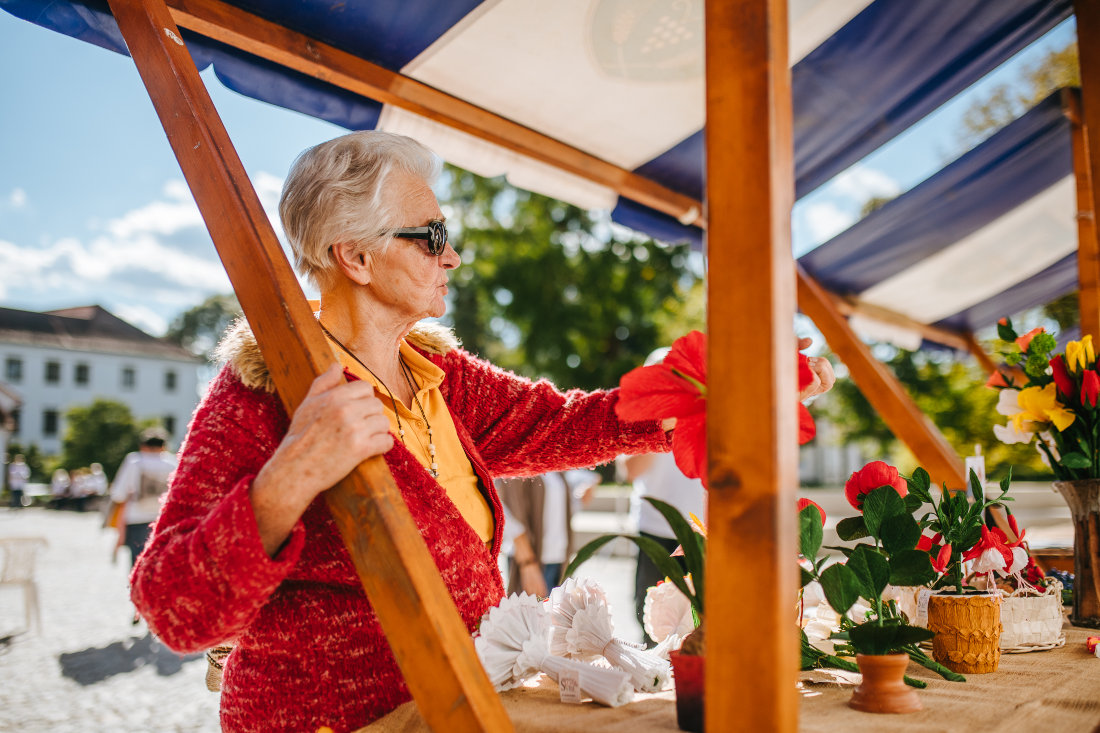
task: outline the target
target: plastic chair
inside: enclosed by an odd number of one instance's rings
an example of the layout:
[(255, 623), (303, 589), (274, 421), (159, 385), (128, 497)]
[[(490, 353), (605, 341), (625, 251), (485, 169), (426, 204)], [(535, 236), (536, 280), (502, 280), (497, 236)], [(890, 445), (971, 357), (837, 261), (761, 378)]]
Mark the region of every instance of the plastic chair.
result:
[(49, 545), (44, 537), (15, 537), (13, 538), (0, 538), (0, 550), (3, 556), (3, 564), (0, 570), (0, 586), (15, 585), (22, 587), (24, 594), (26, 628), (28, 632), (31, 627), (32, 613), (37, 626), (38, 633), (42, 632), (42, 625), (36, 583), (34, 577), (36, 557), (39, 549)]

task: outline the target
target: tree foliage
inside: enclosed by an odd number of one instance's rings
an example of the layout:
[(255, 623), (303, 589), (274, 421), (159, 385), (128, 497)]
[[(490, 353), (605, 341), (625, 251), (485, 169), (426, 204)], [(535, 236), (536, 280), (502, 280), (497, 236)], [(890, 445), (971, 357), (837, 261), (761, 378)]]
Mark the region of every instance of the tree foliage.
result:
[(97, 399), (88, 406), (74, 407), (66, 413), (66, 430), (62, 442), (62, 450), (59, 465), (68, 470), (89, 466), (93, 462), (99, 462), (108, 476), (113, 477), (126, 454), (137, 449), (140, 426), (124, 403), (106, 399)]
[(630, 232), (571, 205), (512, 187), (501, 178), (488, 179), (448, 166), (442, 203), (464, 264), (451, 276), (452, 305), (447, 316), (466, 348), (506, 368), (531, 377), (547, 377), (560, 386), (590, 389), (614, 385), (623, 373), (641, 364), (650, 351), (667, 343), (700, 320), (702, 297), (698, 275), (692, 272), (688, 245), (666, 245)]
[[(996, 391), (983, 386), (988, 376), (971, 360), (961, 361), (942, 354), (896, 350), (886, 362), (921, 410), (940, 430), (959, 455), (971, 455), (975, 445), (981, 445), (989, 467), (1012, 465), (1015, 476), (1022, 478), (1045, 476), (1050, 473), (1043, 466), (1033, 445), (1004, 445), (992, 433), (993, 424), (1003, 421), (995, 411), (998, 395)], [(816, 409), (834, 424), (844, 442), (861, 442), (883, 455), (892, 455), (901, 464), (916, 465), (852, 380), (838, 379), (832, 391), (818, 400)]]
[(234, 294), (214, 294), (201, 303), (179, 314), (171, 323), (164, 338), (210, 361), (213, 349), (226, 329), (243, 312)]

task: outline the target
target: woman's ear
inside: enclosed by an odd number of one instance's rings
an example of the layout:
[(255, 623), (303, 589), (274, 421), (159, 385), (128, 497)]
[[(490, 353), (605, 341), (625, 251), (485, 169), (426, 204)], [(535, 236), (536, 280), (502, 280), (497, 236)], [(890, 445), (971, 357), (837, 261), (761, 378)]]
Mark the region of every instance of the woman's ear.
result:
[(370, 282), (372, 259), (365, 250), (355, 243), (351, 242), (340, 242), (330, 247), (335, 265), (343, 275), (357, 284), (364, 285)]

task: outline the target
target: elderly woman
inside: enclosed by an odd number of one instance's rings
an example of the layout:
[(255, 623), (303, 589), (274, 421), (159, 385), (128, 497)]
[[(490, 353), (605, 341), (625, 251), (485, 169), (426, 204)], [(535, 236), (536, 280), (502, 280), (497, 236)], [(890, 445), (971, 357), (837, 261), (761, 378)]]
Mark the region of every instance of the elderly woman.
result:
[(310, 148), (296, 160), (284, 187), (279, 209), (298, 270), (318, 287), (321, 297), (317, 318), (340, 364), (317, 378), (292, 420), (283, 409), (248, 326), (239, 326), (220, 347), (227, 362), (195, 413), (162, 512), (132, 577), (132, 598), (153, 631), (172, 649), (193, 652), (231, 641), (222, 681), (222, 729), (312, 731), (326, 725), (338, 731), (359, 728), (409, 699), (407, 688), (321, 494), (368, 458), (382, 453), (469, 631), (504, 594), (497, 563), (503, 520), (493, 477), (533, 475), (609, 461), (619, 454), (668, 450), (667, 434), (658, 422), (623, 424), (614, 414), (617, 392), (561, 392), (545, 381), (533, 383), (492, 366), (460, 349), (449, 330), (419, 321), (444, 314), (449, 272), (460, 265), (430, 185), (439, 173), (438, 160), (412, 139), (379, 132), (358, 132)]

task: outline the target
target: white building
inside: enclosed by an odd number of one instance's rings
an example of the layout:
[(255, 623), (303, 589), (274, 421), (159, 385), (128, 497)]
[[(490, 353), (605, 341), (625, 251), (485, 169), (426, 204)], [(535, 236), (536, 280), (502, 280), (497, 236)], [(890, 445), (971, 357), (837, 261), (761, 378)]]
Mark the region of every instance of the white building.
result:
[(183, 349), (145, 333), (96, 305), (40, 313), (0, 307), (0, 387), (21, 402), (15, 413), (15, 424), (10, 439), (24, 445), (35, 445), (46, 454), (60, 453), (66, 413), (70, 408), (89, 405), (98, 398), (112, 399), (127, 404), (136, 419), (156, 418), (168, 431), (177, 445), (199, 398), (199, 370), (204, 362)]

